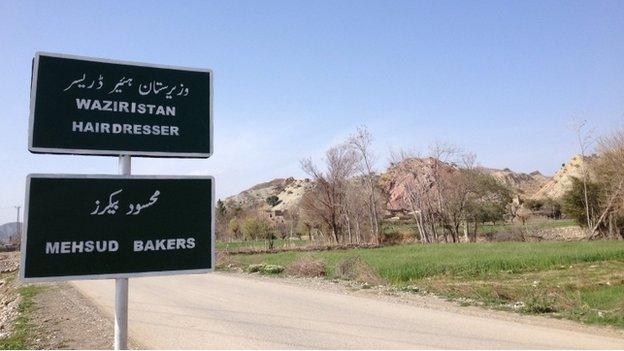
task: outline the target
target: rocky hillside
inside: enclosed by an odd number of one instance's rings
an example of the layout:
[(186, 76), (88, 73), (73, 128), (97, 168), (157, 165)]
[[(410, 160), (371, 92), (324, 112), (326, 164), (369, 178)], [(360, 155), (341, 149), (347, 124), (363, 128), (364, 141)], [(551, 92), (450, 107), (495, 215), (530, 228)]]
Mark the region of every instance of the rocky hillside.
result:
[[(269, 211), (283, 211), (298, 206), (300, 200), (305, 192), (313, 187), (313, 183), (308, 179), (296, 179), (291, 177), (289, 178), (279, 178), (263, 183), (258, 184), (236, 195), (224, 199), (225, 204), (231, 208), (239, 207), (244, 211), (252, 210)], [(277, 204), (272, 206), (267, 202), (267, 198), (277, 196)]]
[(409, 202), (410, 198), (407, 194), (420, 194), (424, 197), (434, 194), (436, 187), (436, 174), (441, 174), (453, 172), (456, 169), (450, 165), (430, 157), (428, 158), (415, 158), (407, 159), (397, 164), (392, 165), (387, 171), (380, 176), (379, 184), (383, 192), (387, 197), (387, 209), (389, 212), (408, 211), (411, 207)]
[(501, 170), (488, 168), (481, 168), (490, 174), (511, 189), (518, 195), (522, 197), (532, 197), (544, 184), (550, 180), (550, 177), (542, 175), (539, 171), (535, 171), (528, 174), (524, 173), (515, 172), (507, 168)]
[(550, 198), (551, 199), (560, 199), (572, 186), (572, 178), (583, 178), (583, 169), (588, 169), (587, 164), (591, 159), (591, 157), (586, 157), (584, 158), (580, 155), (576, 155), (571, 160), (564, 164), (562, 166), (553, 177), (543, 184), (538, 191), (534, 193), (532, 197), (536, 199)]
[[(389, 170), (379, 175), (379, 185), (386, 197), (387, 209), (390, 213), (401, 211), (410, 211), (409, 198), (405, 195), (410, 191), (418, 191), (425, 196), (434, 192), (436, 187), (435, 174), (454, 172), (455, 166), (430, 158), (412, 158), (390, 166)], [(314, 186), (310, 180), (296, 179), (292, 178), (280, 178), (256, 185), (234, 196), (229, 197), (224, 200), (227, 206), (231, 208), (238, 207), (244, 211), (283, 212), (298, 206), (303, 194)], [(521, 198), (549, 198), (556, 199), (563, 195), (571, 186), (571, 177), (581, 177), (581, 166), (583, 161), (580, 156), (576, 156), (567, 163), (552, 177), (544, 176), (538, 171), (527, 173), (515, 172), (507, 168), (503, 169), (482, 168), (482, 170), (490, 174), (507, 186), (517, 195)], [(270, 205), (266, 199), (273, 196), (277, 197), (275, 205)]]
[[(387, 210), (391, 212), (404, 211), (409, 211), (409, 199), (407, 195), (409, 191), (422, 193), (423, 197), (435, 192), (436, 184), (434, 172), (452, 172), (456, 167), (432, 158), (413, 158), (391, 166), (380, 178), (380, 186), (387, 197)], [(528, 174), (515, 172), (507, 168), (501, 170), (482, 167), (481, 170), (490, 174), (508, 187), (517, 195), (521, 197), (530, 197), (542, 187), (550, 178), (543, 175), (537, 171)]]
[(19, 238), (18, 227), (18, 222), (11, 222), (0, 225), (0, 243), (5, 244), (5, 243), (9, 243), (13, 240), (14, 241), (18, 236)]

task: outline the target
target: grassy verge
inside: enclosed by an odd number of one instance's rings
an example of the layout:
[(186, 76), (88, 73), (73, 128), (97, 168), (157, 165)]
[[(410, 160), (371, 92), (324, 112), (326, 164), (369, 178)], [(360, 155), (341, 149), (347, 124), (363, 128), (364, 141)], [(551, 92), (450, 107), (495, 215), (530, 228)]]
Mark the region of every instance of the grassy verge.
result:
[(43, 288), (38, 286), (22, 286), (18, 290), (21, 300), (18, 306), (18, 315), (13, 323), (10, 336), (0, 340), (0, 349), (27, 349), (30, 342), (32, 327), (29, 320), (30, 314), (35, 307), (34, 298)]
[(453, 300), (459, 300), (468, 304), (482, 304), (499, 309), (510, 310), (531, 314), (546, 314), (554, 317), (571, 319), (591, 324), (612, 325), (624, 329), (624, 261), (601, 261), (599, 262), (588, 262), (556, 267), (549, 269), (516, 274), (507, 272), (502, 272), (477, 279), (447, 275), (433, 277), (413, 282), (424, 291), (430, 291)]
[(336, 267), (348, 257), (359, 257), (381, 278), (390, 285), (410, 291), (426, 291), (452, 299), (458, 299), (469, 304), (479, 304), (527, 313), (548, 314), (557, 317), (573, 319), (588, 323), (608, 324), (624, 328), (624, 242), (610, 241), (593, 241), (595, 242), (493, 243), (422, 245), (417, 244), (396, 246), (374, 249), (361, 249), (305, 253), (293, 252), (247, 255), (235, 255), (228, 258), (228, 264), (245, 268), (250, 265), (262, 263), (287, 267), (292, 263), (304, 257), (323, 262), (326, 268), (327, 277), (334, 279)]

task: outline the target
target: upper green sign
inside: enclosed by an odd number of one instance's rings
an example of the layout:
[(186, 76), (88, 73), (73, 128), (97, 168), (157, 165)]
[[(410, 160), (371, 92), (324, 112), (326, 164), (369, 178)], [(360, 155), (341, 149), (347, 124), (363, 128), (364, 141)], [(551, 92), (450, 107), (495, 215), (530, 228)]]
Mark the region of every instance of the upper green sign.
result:
[(35, 153), (51, 153), (101, 155), (117, 155), (121, 154), (139, 156), (206, 158), (212, 154), (212, 74), (210, 70), (195, 69), (106, 60), (47, 53), (37, 53), (34, 59), (31, 92), (29, 150)]

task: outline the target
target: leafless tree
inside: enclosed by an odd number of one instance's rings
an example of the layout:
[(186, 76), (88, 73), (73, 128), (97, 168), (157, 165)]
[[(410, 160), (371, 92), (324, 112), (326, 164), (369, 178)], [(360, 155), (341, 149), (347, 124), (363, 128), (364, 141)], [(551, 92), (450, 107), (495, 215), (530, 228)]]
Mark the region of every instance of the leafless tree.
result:
[(360, 127), (355, 134), (349, 138), (349, 144), (359, 156), (359, 160), (358, 169), (365, 183), (368, 193), (368, 197), (367, 206), (371, 220), (371, 231), (374, 238), (379, 242), (380, 238), (379, 227), (379, 214), (380, 212), (378, 200), (378, 193), (379, 191), (376, 180), (375, 163), (375, 157), (371, 150), (372, 136), (366, 127)]
[[(413, 218), (420, 236), (421, 243), (433, 243), (442, 241), (460, 242), (462, 228), (465, 241), (476, 241), (477, 222), (483, 217), (481, 209), (490, 202), (495, 200), (499, 203), (508, 198), (500, 185), (491, 175), (487, 174), (476, 166), (476, 158), (474, 154), (464, 152), (460, 149), (447, 143), (435, 143), (430, 149), (430, 156), (426, 158), (420, 158), (404, 157), (410, 153), (401, 152), (394, 153), (392, 163), (400, 177), (399, 182), (405, 193), (404, 200)], [(474, 223), (471, 235), (469, 228), (469, 221)]]
[[(592, 214), (591, 216), (588, 195), (588, 188), (587, 186), (589, 175), (586, 165), (586, 153), (592, 142), (592, 130), (586, 131), (587, 122), (584, 120), (573, 119), (570, 126), (575, 134), (581, 156), (581, 169), (582, 175), (581, 179), (583, 186), (584, 203), (588, 228), (589, 230), (595, 226), (592, 222)], [(593, 235), (590, 230), (589, 236)]]
[[(601, 186), (603, 192), (601, 199), (600, 214), (596, 220), (590, 228), (589, 238), (591, 239), (599, 234), (598, 228), (605, 225), (605, 221), (608, 221), (607, 226), (610, 237), (617, 237), (614, 232), (614, 218), (624, 218), (624, 129), (620, 129), (607, 136), (600, 139), (598, 145), (598, 157), (592, 162), (598, 182)], [(619, 237), (623, 237), (621, 233)]]
[(342, 229), (341, 217), (344, 206), (347, 184), (350, 178), (354, 175), (358, 161), (358, 157), (348, 144), (342, 144), (331, 148), (327, 151), (325, 157), (326, 171), (323, 171), (316, 166), (310, 158), (305, 159), (301, 161), (302, 169), (313, 179), (316, 184), (314, 191), (316, 196), (311, 195), (305, 197), (302, 203), (304, 209), (317, 215), (328, 227), (335, 242), (338, 243), (342, 235)]

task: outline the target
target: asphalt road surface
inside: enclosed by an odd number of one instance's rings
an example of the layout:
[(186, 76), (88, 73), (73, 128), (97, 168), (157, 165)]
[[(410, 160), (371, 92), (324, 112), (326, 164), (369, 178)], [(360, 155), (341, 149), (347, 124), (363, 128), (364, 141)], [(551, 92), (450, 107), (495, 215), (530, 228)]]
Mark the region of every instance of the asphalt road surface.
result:
[[(214, 273), (209, 274), (130, 279), (129, 314), (129, 331), (131, 338), (146, 348), (177, 349), (233, 348), (237, 349), (258, 348), (292, 349), (343, 348), (411, 348), (500, 348), (511, 349), (534, 348), (624, 348), (624, 338), (594, 334), (574, 328), (568, 329), (544, 325), (532, 325), (528, 323), (433, 309), (378, 299), (315, 289), (272, 281), (245, 278), (244, 276)], [(71, 283), (111, 317), (114, 309), (114, 281), (109, 280), (75, 282)]]

